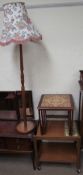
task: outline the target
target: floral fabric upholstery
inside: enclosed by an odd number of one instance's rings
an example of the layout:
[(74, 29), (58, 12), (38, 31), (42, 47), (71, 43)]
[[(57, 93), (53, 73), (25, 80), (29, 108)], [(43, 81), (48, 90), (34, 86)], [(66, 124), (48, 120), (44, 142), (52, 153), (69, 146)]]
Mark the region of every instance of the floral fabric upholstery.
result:
[(40, 34), (32, 23), (29, 17), (28, 16), (27, 10), (24, 3), (22, 2), (18, 2), (14, 3), (8, 3), (3, 5), (4, 15), (4, 25), (1, 36), (0, 37), (0, 45), (4, 45), (8, 44), (12, 42), (15, 42), (21, 44), (26, 41), (28, 40), (29, 41), (37, 41), (41, 39), (42, 39), (42, 38), (41, 34)]

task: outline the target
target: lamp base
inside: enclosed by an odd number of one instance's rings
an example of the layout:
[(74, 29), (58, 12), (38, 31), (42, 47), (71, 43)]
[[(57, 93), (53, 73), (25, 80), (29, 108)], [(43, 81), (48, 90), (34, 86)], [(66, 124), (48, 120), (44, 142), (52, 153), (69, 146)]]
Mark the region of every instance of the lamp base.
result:
[(25, 128), (24, 123), (24, 121), (21, 121), (17, 126), (16, 128), (17, 132), (24, 134), (26, 134), (32, 131), (35, 127), (34, 122), (32, 121), (27, 121), (27, 126)]

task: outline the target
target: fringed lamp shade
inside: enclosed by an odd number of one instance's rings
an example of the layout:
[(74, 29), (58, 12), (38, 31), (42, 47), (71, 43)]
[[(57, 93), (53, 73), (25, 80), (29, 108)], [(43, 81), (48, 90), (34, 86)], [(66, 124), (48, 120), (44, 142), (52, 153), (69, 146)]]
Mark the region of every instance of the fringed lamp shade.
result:
[(27, 41), (37, 41), (41, 39), (42, 39), (42, 38), (41, 34), (40, 34), (32, 23), (29, 17), (28, 16), (27, 10), (24, 3), (22, 2), (17, 2), (15, 3), (11, 3), (5, 4), (3, 5), (4, 15), (4, 24), (2, 32), (2, 35), (0, 37), (0, 44), (3, 45), (10, 44), (8, 43), (14, 42), (20, 44), (21, 44)]
[(13, 42), (19, 44), (20, 56), (20, 65), (21, 79), (21, 83), (22, 101), (22, 113), (24, 121), (21, 121), (17, 126), (17, 131), (21, 132), (22, 133), (26, 133), (32, 130), (34, 126), (33, 125), (32, 121), (27, 121), (26, 116), (26, 104), (25, 93), (24, 78), (23, 57), (22, 44), (28, 41), (32, 41), (34, 42), (38, 41), (42, 39), (42, 36), (35, 27), (32, 23), (29, 17), (28, 16), (27, 10), (25, 4), (22, 2), (16, 2), (14, 3), (8, 3), (3, 5), (4, 17), (4, 24), (1, 36), (0, 37), (0, 45), (4, 46), (9, 44)]

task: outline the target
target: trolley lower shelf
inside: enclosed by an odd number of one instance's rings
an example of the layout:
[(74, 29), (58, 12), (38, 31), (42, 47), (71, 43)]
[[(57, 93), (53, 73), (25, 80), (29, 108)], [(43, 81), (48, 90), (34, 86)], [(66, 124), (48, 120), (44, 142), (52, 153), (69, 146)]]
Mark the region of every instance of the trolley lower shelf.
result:
[(77, 127), (76, 123), (73, 123), (73, 134), (74, 135), (70, 136), (67, 131), (67, 127), (65, 121), (48, 121), (47, 131), (46, 133), (42, 135), (40, 131), (40, 125), (38, 128), (37, 133), (34, 137), (35, 156), (35, 161), (37, 169), (41, 162), (49, 162), (66, 163), (72, 163), (76, 164), (76, 167), (79, 172), (80, 170), (80, 136), (78, 132), (77, 131)]

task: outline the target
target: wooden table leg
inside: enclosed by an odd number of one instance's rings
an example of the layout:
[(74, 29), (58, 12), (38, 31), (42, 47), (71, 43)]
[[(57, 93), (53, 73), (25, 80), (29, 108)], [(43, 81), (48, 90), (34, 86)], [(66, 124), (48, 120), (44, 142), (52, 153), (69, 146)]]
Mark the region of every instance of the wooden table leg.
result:
[(34, 138), (34, 142), (33, 140), (34, 146), (34, 159), (35, 165), (35, 169), (38, 169), (39, 167), (38, 152), (38, 150), (37, 141), (35, 137)]
[(80, 173), (80, 141), (79, 139), (76, 143), (77, 155), (77, 159), (76, 164), (77, 172)]
[(70, 111), (69, 109), (68, 114), (68, 121), (69, 131), (69, 135), (72, 135), (73, 133), (73, 110)]
[(40, 126), (41, 134), (45, 134), (46, 130), (46, 110), (39, 110), (39, 118)]

